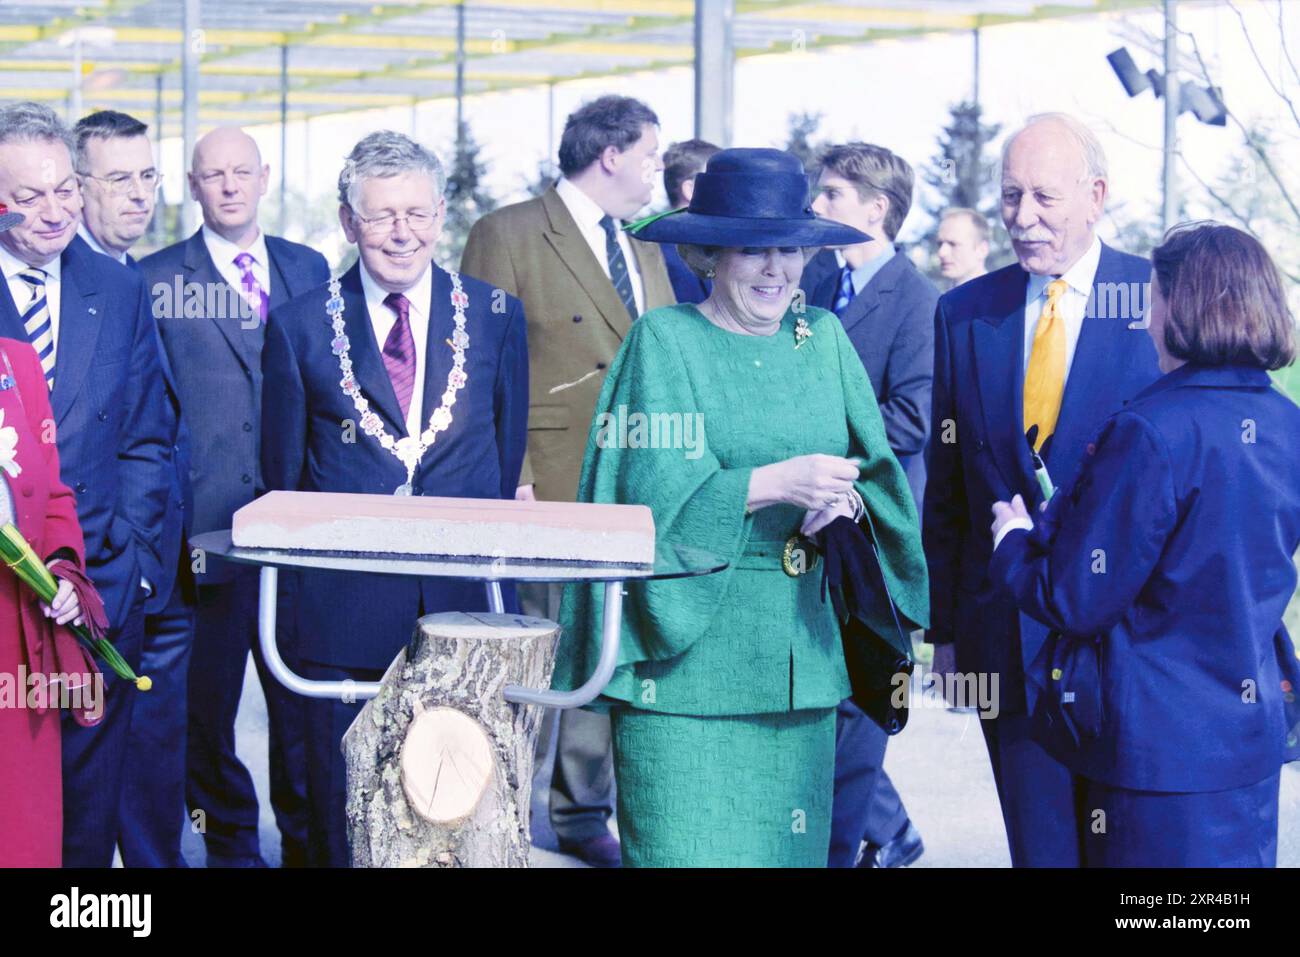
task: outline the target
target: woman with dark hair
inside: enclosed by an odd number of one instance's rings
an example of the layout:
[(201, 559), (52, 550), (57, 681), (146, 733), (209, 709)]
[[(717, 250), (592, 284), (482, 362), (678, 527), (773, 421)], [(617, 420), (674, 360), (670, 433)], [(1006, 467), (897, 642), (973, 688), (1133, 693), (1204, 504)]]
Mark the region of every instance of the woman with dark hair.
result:
[(1201, 222), (1175, 227), (1154, 252), (1148, 327), (1164, 374), (1101, 428), (1075, 485), (1054, 496), (1042, 515), (1030, 518), (1020, 499), (994, 504), (994, 553), (989, 574), (1013, 594), (1021, 610), (1055, 629), (1027, 678), (1040, 688), (1034, 719), (1041, 741), (1077, 775), (1077, 829), (1086, 866), (1276, 866), (1280, 767), (1295, 744), (1296, 653), (1281, 621), (1297, 580), (1293, 557), (1300, 545), (1300, 408), (1271, 384), (1268, 372), (1290, 364), (1296, 356), (1295, 330), (1278, 271), (1258, 240), (1232, 227)]
[[(891, 452), (867, 374), (836, 316), (804, 305), (798, 286), (808, 249), (864, 241), (862, 232), (815, 216), (807, 204), (807, 179), (796, 157), (773, 149), (731, 149), (711, 156), (687, 208), (631, 227), (642, 240), (679, 243), (687, 264), (714, 283), (705, 302), (656, 309), (636, 321), (609, 370), (589, 433), (578, 500), (645, 504), (652, 509), (659, 539), (724, 555), (730, 566), (719, 574), (678, 581), (628, 583), (618, 668), (597, 704), (611, 714), (618, 793), (617, 811), (624, 864), (646, 866), (826, 866), (830, 834), (837, 705), (851, 693), (839, 625), (806, 541), (839, 520), (869, 516), (879, 545), (880, 566), (901, 618), (920, 624), (928, 620), (928, 586), (916, 512), (904, 473)], [(602, 617), (589, 585), (568, 589), (559, 617), (564, 629), (552, 685), (571, 688), (586, 681), (598, 660)], [(871, 609), (879, 635), (897, 627), (884, 600)], [(679, 424), (651, 435), (638, 422)]]

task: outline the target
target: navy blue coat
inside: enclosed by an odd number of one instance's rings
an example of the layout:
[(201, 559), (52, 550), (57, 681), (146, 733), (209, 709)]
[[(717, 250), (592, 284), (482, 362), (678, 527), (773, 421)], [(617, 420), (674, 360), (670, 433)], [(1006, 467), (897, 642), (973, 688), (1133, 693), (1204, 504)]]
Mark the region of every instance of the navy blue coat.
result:
[[(230, 304), (238, 304), (237, 293), (227, 285), (208, 252), (200, 229), (186, 239), (144, 258), (138, 265), (151, 298), (151, 307), (172, 374), (172, 387), (187, 421), (190, 443), (186, 450), (190, 484), (187, 532), (199, 533), (230, 528), (233, 512), (253, 499), (257, 481), (262, 375), (261, 352), (265, 336), (263, 325), (241, 319)], [(272, 310), (329, 279), (329, 270), (323, 255), (309, 247), (268, 235), (266, 241), (272, 279), (270, 305)], [(217, 561), (201, 563), (197, 580), (204, 585), (229, 581), (236, 567), (230, 563)], [(203, 297), (193, 300), (186, 289)]]
[[(924, 453), (929, 435), (934, 354), (934, 314), (940, 291), (901, 252), (897, 252), (853, 299), (839, 318), (866, 370), (880, 408), (889, 444), (908, 476), (909, 484), (919, 510), (925, 485)], [(841, 271), (825, 267), (825, 250), (808, 263), (814, 274), (807, 280), (808, 304), (832, 310), (838, 291)]]
[[(407, 479), (404, 465), (361, 428), (353, 401), (341, 390), (339, 358), (331, 352), (332, 330), (325, 309), (329, 286), (320, 286), (272, 313), (263, 354), (262, 474), (267, 489), (390, 494)], [(475, 278), (461, 276), (469, 301), (465, 326), (470, 338), (465, 367), (469, 379), (452, 407), (453, 423), (426, 452), (414, 478), (416, 494), (476, 498), (513, 498), (525, 451), (528, 407), (528, 362), (523, 304)], [(317, 664), (357, 669), (384, 669), (410, 638), (418, 616), (439, 611), (486, 609), (485, 590), (480, 582), (328, 572), (302, 572), (296, 602), (300, 656)], [(404, 424), (366, 308), (358, 264), (341, 277), (345, 324), (357, 383), (390, 434), (398, 438), (405, 434)], [(421, 425), (441, 402), (453, 358), (447, 341), (453, 333), (450, 275), (434, 266)]]
[[(1000, 708), (1015, 713), (1032, 706), (1036, 688), (1024, 686), (1023, 661), (1034, 661), (1047, 636), (1047, 628), (1020, 613), (1008, 594), (992, 586), (987, 574), (992, 545), (991, 505), (1019, 494), (1033, 507), (1043, 500), (1033, 473), (1023, 429), (1024, 311), (1029, 274), (1016, 263), (952, 289), (940, 297), (935, 316), (935, 358), (927, 488), (923, 513), (923, 535), (931, 586), (931, 642), (955, 643), (958, 670), (999, 674)], [(1090, 301), (1067, 379), (1057, 429), (1047, 448), (1046, 465), (1059, 488), (1073, 483), (1086, 444), (1104, 421), (1160, 375), (1154, 349), (1141, 321), (1150, 275), (1150, 262), (1103, 245)]]
[(698, 277), (683, 261), (674, 244), (660, 244), (669, 278), (677, 303), (698, 304), (708, 298), (712, 289), (711, 281)]
[[(1085, 735), (1079, 748), (1049, 747), (1072, 771), (1113, 786), (1155, 791), (1218, 791), (1253, 784), (1279, 771), (1286, 733), (1279, 661), (1295, 655), (1281, 621), (1298, 579), (1292, 557), (1300, 546), (1300, 408), (1273, 386), (1266, 372), (1245, 366), (1186, 366), (1165, 375), (1110, 418), (1087, 447), (1084, 465), (1073, 487), (1057, 495), (1032, 532), (1010, 531), (995, 553), (989, 574), (997, 585), (1007, 587), (1022, 611), (1072, 639), (1067, 664), (1074, 701), (1095, 716), (1094, 736)], [(1043, 664), (1034, 664), (1035, 681), (1051, 682)]]
[[(176, 423), (166, 400), (157, 340), (143, 284), (134, 271), (99, 253), (77, 236), (61, 255), (61, 292), (56, 350), (55, 385), (50, 397), (63, 480), (76, 494), (78, 516), (85, 540), (88, 571), (102, 597), (112, 628), (122, 627), (134, 603), (142, 596), (141, 576), (154, 584), (172, 579), (162, 564), (161, 531), (174, 472), (172, 452)], [(28, 340), (6, 283), (0, 283), (0, 336)]]

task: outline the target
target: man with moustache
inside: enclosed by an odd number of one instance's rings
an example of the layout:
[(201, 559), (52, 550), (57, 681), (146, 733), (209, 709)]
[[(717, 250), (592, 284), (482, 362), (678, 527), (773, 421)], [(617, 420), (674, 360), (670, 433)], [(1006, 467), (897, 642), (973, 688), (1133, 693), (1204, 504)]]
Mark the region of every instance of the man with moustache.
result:
[[(497, 210), (479, 219), (470, 232), (462, 259), (462, 270), (522, 299), (528, 317), (532, 389), (527, 450), (518, 498), (571, 501), (576, 497), (582, 460), (604, 375), (634, 320), (646, 311), (676, 302), (660, 247), (628, 237), (621, 225), (649, 202), (657, 173), (662, 170), (655, 113), (637, 99), (607, 94), (586, 104), (567, 117), (558, 152), (562, 178), (542, 196)], [(609, 717), (573, 708), (559, 713), (557, 754), (550, 796), (551, 822), (562, 850), (596, 866), (620, 866), (620, 849), (607, 824), (613, 812), (613, 770)], [(525, 613), (556, 620), (562, 586), (521, 586), (520, 602)], [(543, 732), (538, 749), (546, 749), (550, 735)]]
[[(196, 142), (187, 182), (203, 213), (203, 226), (191, 236), (140, 261), (192, 438), (193, 534), (230, 528), (234, 511), (253, 499), (258, 480), (262, 387), (262, 352), (269, 316), (277, 307), (329, 278), (325, 258), (308, 247), (263, 233), (258, 222), (259, 205), (270, 176), (254, 140), (238, 128), (221, 126)], [(187, 803), (204, 830), (210, 866), (265, 866), (258, 843), (258, 803), (251, 776), (236, 754), (234, 728), (250, 648), (267, 701), (271, 800), (282, 841), (282, 863), (301, 866), (306, 860), (306, 793), (301, 701), (266, 672), (257, 644), (257, 570), (189, 555), (198, 586), (188, 702)], [(203, 293), (199, 309), (175, 292), (192, 286)], [(293, 576), (281, 576), (284, 601), (291, 602)], [(208, 315), (207, 302), (226, 307)]]
[[(54, 417), (47, 438), (58, 442), (62, 479), (76, 494), (78, 516), (86, 543), (87, 570), (104, 601), (110, 627), (108, 636), (132, 668), (140, 669), (145, 603), (170, 576), (162, 567), (164, 512), (175, 473), (171, 456), (176, 418), (165, 398), (156, 337), (142, 280), (130, 270), (93, 251), (76, 233), (83, 204), (74, 165), (75, 142), (70, 132), (48, 107), (29, 102), (0, 107), (0, 203), (24, 215), (25, 221), (0, 235), (0, 336), (31, 342), (41, 360)], [(139, 693), (133, 685), (106, 674), (103, 721), (93, 727), (82, 727), (64, 713), (62, 746), (64, 806), (63, 864), (72, 867), (109, 867), (122, 830), (119, 805), (132, 712)]]
[(984, 674), (998, 679), (997, 715), (980, 713), (1014, 866), (1080, 866), (1071, 773), (1030, 736), (1030, 720), (1040, 691), (1025, 673), (1044, 645), (1048, 629), (1018, 611), (1009, 595), (997, 591), (987, 576), (993, 541), (989, 528), (992, 504), (1019, 495), (1033, 509), (1044, 501), (1030, 452), (1038, 454), (1057, 489), (1073, 485), (1088, 441), (1106, 420), (1159, 375), (1155, 353), (1142, 321), (1150, 262), (1109, 248), (1095, 236), (1109, 190), (1106, 156), (1092, 131), (1067, 113), (1035, 115), (1006, 141), (1002, 154), (1001, 209), (1018, 262), (952, 289), (940, 298), (935, 317), (935, 370), (928, 484), (923, 517), (923, 539), (930, 572), (934, 671)]
[[(335, 283), (317, 287), (276, 312), (263, 354), (264, 382), (262, 472), (267, 489), (501, 499), (514, 497), (525, 449), (529, 361), (521, 303), (476, 279), (444, 271), (431, 261), (445, 218), (444, 173), (437, 157), (401, 133), (380, 130), (355, 144), (338, 180), (340, 222), (349, 241), (356, 244), (360, 260)], [(408, 641), (419, 616), (438, 612), (487, 610), (484, 586), (464, 580), (305, 570), (293, 608), (304, 675), (312, 680), (377, 681)], [(306, 703), (311, 862), (315, 866), (348, 866), (345, 761), (339, 744), (364, 702), (310, 698)], [(414, 461), (403, 462), (397, 454), (410, 437), (420, 450)], [(344, 336), (336, 335), (330, 303), (341, 309)], [(356, 399), (368, 402), (368, 412), (359, 416)]]
[(937, 234), (937, 257), (941, 274), (955, 287), (987, 273), (986, 262), (990, 250), (988, 221), (976, 210), (963, 207), (953, 207), (941, 213)]
[[(127, 749), (121, 808), (122, 825), (121, 850), (124, 866), (186, 866), (180, 850), (185, 819), (186, 689), (193, 630), (194, 586), (185, 547), (192, 502), (188, 432), (182, 419), (176, 382), (164, 349), (159, 347), (159, 358), (176, 432), (171, 436), (173, 471), (161, 540), (161, 576), (145, 606), (145, 634), (141, 670), (153, 680), (153, 689), (136, 701)], [(84, 203), (80, 235), (91, 248), (138, 272), (138, 264), (128, 251), (143, 236), (153, 215), (161, 176), (155, 164), (147, 125), (125, 113), (100, 110), (81, 119), (74, 128), (77, 167)]]

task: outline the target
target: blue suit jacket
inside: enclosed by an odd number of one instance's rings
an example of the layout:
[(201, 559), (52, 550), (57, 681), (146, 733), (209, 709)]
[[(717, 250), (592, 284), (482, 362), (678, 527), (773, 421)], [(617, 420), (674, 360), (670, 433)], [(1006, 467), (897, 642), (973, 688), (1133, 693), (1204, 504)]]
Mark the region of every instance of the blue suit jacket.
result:
[[(924, 452), (929, 434), (934, 353), (934, 314), (940, 291), (899, 251), (850, 302), (840, 319), (867, 372), (883, 418), (888, 442), (906, 473), (919, 511), (923, 498), (925, 479)], [(824, 257), (832, 255), (824, 251), (808, 264), (815, 269), (807, 284), (808, 304), (832, 310), (838, 290), (840, 270), (832, 256), (828, 272)]]
[[(1300, 410), (1256, 367), (1187, 365), (1162, 377), (1111, 418), (1089, 445), (1078, 480), (1056, 497), (1033, 532), (1011, 531), (996, 550), (990, 572), (996, 584), (1008, 587), (1022, 610), (1071, 639), (1062, 661), (1075, 709), (1086, 708), (1091, 731), (1077, 748), (1058, 747), (1060, 738), (1044, 738), (1065, 764), (1086, 777), (1135, 790), (1214, 791), (1251, 785), (1279, 771), (1287, 731), (1279, 665), (1288, 659), (1294, 681), (1294, 651), (1281, 621), (1298, 579), (1292, 557), (1300, 546)], [(1046, 662), (1039, 662), (1030, 677), (1051, 687)]]
[[(144, 278), (170, 370), (175, 396), (188, 424), (187, 480), (190, 484), (187, 532), (199, 533), (230, 528), (233, 511), (252, 500), (257, 482), (262, 375), (261, 352), (266, 332), (260, 323), (241, 319), (232, 307), (238, 294), (226, 284), (208, 252), (199, 229), (187, 240), (171, 245), (141, 260), (138, 266)], [(321, 253), (278, 237), (265, 237), (270, 264), (272, 310), (327, 280), (330, 272)], [(199, 565), (198, 584), (216, 584), (230, 579), (235, 566), (218, 561)]]
[[(390, 494), (407, 479), (405, 467), (358, 426), (359, 413), (340, 387), (339, 358), (331, 352), (332, 333), (325, 309), (329, 286), (321, 286), (272, 313), (263, 358), (264, 372), (262, 468), (266, 489)], [(476, 498), (513, 498), (525, 452), (528, 406), (528, 362), (523, 304), (508, 295), (501, 300), (490, 285), (462, 275), (467, 296), (466, 329), (470, 337), (465, 366), (468, 378), (453, 407), (453, 423), (426, 452), (415, 476), (416, 494)], [(328, 572), (302, 572), (299, 578), (296, 609), (300, 656), (311, 662), (347, 668), (385, 669), (411, 635), (421, 614), (452, 610), (469, 611), (487, 608), (484, 587), (476, 582)], [(361, 390), (394, 438), (406, 434), (401, 414), (370, 322), (357, 264), (341, 278), (345, 320), (354, 372)], [(421, 423), (439, 406), (453, 362), (446, 340), (453, 334), (450, 275), (434, 266)]]
[[(166, 400), (155, 333), (141, 279), (130, 269), (98, 253), (77, 236), (62, 254), (60, 311), (56, 348), (55, 386), (51, 396), (63, 482), (73, 489), (86, 546), (87, 568), (103, 599), (112, 628), (122, 627), (134, 603), (142, 596), (141, 576), (154, 583), (171, 580), (162, 565), (160, 536), (173, 473), (172, 450), (176, 424)], [(0, 336), (28, 340), (6, 284), (0, 283)]]
[[(923, 516), (923, 537), (931, 581), (931, 642), (956, 644), (957, 667), (963, 672), (998, 673), (1001, 710), (1016, 712), (1031, 706), (1037, 689), (1025, 686), (1022, 662), (1035, 660), (1048, 632), (1043, 625), (1019, 613), (1008, 595), (992, 585), (987, 575), (992, 543), (991, 504), (1019, 494), (1034, 507), (1042, 500), (1033, 472), (1023, 428), (1024, 315), (1028, 273), (1015, 264), (951, 289), (940, 297), (935, 317), (935, 359), (927, 486)], [(1150, 262), (1103, 246), (1090, 302), (1067, 379), (1057, 429), (1046, 449), (1046, 465), (1057, 488), (1072, 484), (1086, 444), (1103, 422), (1159, 375), (1154, 348), (1141, 321), (1150, 274)]]
[(696, 276), (682, 259), (674, 244), (660, 244), (670, 282), (677, 302), (697, 304), (708, 298), (712, 289), (711, 281)]

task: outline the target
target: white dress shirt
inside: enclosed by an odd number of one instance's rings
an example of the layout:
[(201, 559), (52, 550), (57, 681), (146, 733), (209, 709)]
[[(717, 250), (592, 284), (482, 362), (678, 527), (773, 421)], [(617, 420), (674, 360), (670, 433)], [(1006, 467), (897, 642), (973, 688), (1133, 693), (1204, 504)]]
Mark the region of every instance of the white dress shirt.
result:
[[(565, 178), (560, 178), (555, 188), (571, 215), (605, 275), (610, 276), (607, 252), (607, 236), (599, 221), (606, 215), (602, 208), (577, 186)], [(632, 248), (619, 220), (615, 219), (616, 237), (626, 263), (638, 314), (645, 312), (645, 304), (643, 284)]]
[[(1076, 264), (1060, 277), (1070, 286), (1060, 302), (1061, 315), (1065, 322), (1066, 340), (1066, 355), (1065, 376), (1067, 381), (1090, 297), (1092, 293), (1101, 252), (1101, 241), (1095, 237), (1092, 244)], [(1026, 373), (1030, 361), (1036, 327), (1047, 302), (1046, 286), (1056, 278), (1050, 275), (1030, 275), (1026, 293), (1023, 362), (1022, 373)]]
[(78, 234), (95, 252), (108, 257), (114, 259), (123, 265), (127, 265), (127, 253), (124, 252), (119, 255), (115, 255), (104, 248), (95, 238), (86, 227), (84, 221), (78, 228)]
[[(418, 438), (425, 427), (422, 409), (430, 317), (429, 313), (432, 291), (432, 268), (430, 265), (412, 287), (403, 292), (409, 302), (408, 317), (415, 348), (415, 373), (412, 397), (405, 421), (406, 435)], [(381, 355), (388, 336), (397, 321), (397, 313), (383, 302), (389, 294), (370, 275), (362, 261), (360, 272), (369, 317)]]
[(46, 273), (45, 292), (51, 324), (53, 354), (56, 361), (55, 375), (58, 371), (57, 363), (61, 291), (61, 257), (56, 257), (43, 267), (32, 267), (15, 256), (6, 247), (0, 246), (0, 265), (11, 296), (20, 318), (34, 301), (31, 286), (18, 277), (20, 273), (33, 268), (40, 268)]
[(221, 236), (204, 224), (201, 231), (204, 243), (223, 280), (240, 294), (246, 293), (242, 272), (234, 260), (245, 251), (253, 257), (252, 273), (269, 299), (271, 292), (271, 279), (269, 269), (269, 254), (267, 250), (264, 233), (259, 230), (257, 237), (247, 249), (243, 249)]

